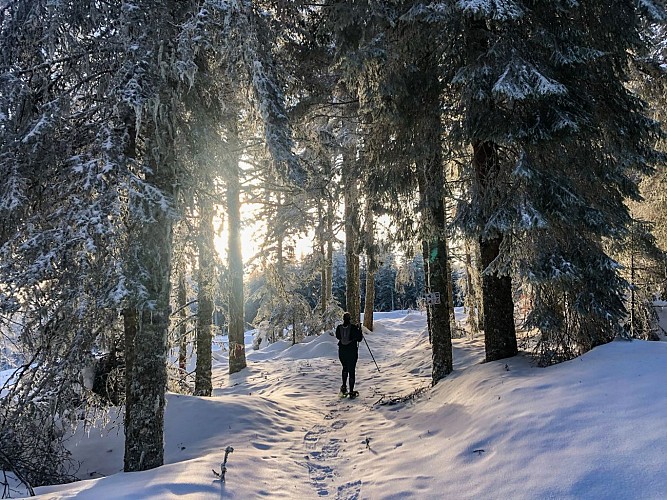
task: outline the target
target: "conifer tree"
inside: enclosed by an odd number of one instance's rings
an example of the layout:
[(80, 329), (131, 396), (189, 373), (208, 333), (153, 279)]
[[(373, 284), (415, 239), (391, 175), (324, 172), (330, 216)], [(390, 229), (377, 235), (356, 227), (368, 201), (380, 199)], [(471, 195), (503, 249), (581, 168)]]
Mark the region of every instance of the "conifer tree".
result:
[[(40, 338), (28, 339), (28, 352), (43, 352), (45, 364), (31, 363), (25, 367), (44, 381), (42, 368), (59, 369), (55, 393), (46, 383), (24, 388), (41, 398), (37, 386), (54, 395), (75, 388), (67, 373), (77, 374), (100, 340), (100, 327), (113, 325), (112, 308), (126, 305), (125, 324), (131, 349), (125, 353), (129, 379), (127, 396), (132, 415), (126, 420), (129, 449), (137, 428), (144, 428), (144, 461), (127, 456), (132, 468), (152, 467), (161, 462), (161, 396), (165, 391), (160, 366), (151, 380), (134, 377), (137, 365), (146, 373), (167, 355), (164, 351), (168, 313), (171, 200), (175, 183), (170, 133), (173, 74), (169, 69), (156, 79), (149, 54), (157, 54), (148, 31), (140, 41), (131, 27), (141, 14), (114, 4), (85, 5), (75, 2), (22, 2), (2, 7), (3, 55), (11, 59), (3, 66), (2, 116), (12, 120), (0, 126), (3, 155), (2, 170), (9, 166), (5, 210), (10, 211), (7, 220), (33, 220), (25, 227), (34, 232), (18, 231), (13, 238), (3, 241), (6, 252), (26, 236), (36, 243), (23, 257), (27, 260), (37, 257), (38, 267), (22, 264), (13, 268), (31, 273), (9, 278), (17, 286), (9, 295), (22, 296), (25, 304), (13, 303), (13, 312), (32, 310), (34, 283), (48, 284), (47, 307), (50, 327), (34, 329)], [(153, 395), (150, 412), (143, 412), (135, 388), (145, 385), (147, 398)], [(166, 68), (172, 60), (171, 45), (162, 53)], [(66, 413), (65, 408), (52, 407), (51, 418)], [(163, 127), (144, 119), (147, 110), (152, 118), (158, 117)], [(29, 191), (31, 171), (40, 175)], [(41, 458), (58, 468), (63, 460)], [(5, 163), (13, 152), (21, 162)], [(160, 95), (163, 107), (152, 100)], [(134, 344), (146, 336), (149, 343)], [(159, 22), (150, 26), (159, 31)], [(24, 382), (37, 379), (25, 376)], [(17, 38), (19, 26), (23, 35)]]
[(471, 157), (470, 203), (461, 207), (458, 222), (470, 235), (480, 237), (484, 285), (484, 316), (488, 359), (497, 359), (517, 351), (512, 316), (511, 276), (528, 281), (535, 291), (534, 308), (527, 324), (540, 330), (543, 357), (584, 351), (613, 338), (625, 313), (621, 298), (627, 286), (618, 275), (618, 266), (605, 251), (603, 240), (626, 234), (630, 220), (623, 199), (637, 197), (635, 176), (647, 173), (657, 157), (650, 143), (659, 134), (657, 125), (646, 117), (644, 104), (626, 88), (629, 50), (643, 50), (637, 27), (643, 11), (661, 12), (652, 2), (643, 2), (643, 8), (631, 1), (573, 3), (569, 2), (441, 2), (437, 12), (424, 6), (417, 15), (447, 24), (451, 35), (446, 52), (446, 80), (453, 82), (452, 118), (457, 120), (452, 136)]
[[(362, 157), (367, 175), (356, 174), (358, 179), (368, 177), (369, 198), (375, 200), (392, 214), (399, 238), (405, 241), (418, 237), (432, 240), (433, 253), (429, 254), (431, 285), (438, 288), (442, 301), (437, 306), (437, 320), (428, 322), (434, 343), (434, 383), (452, 370), (451, 331), (449, 325), (446, 267), (447, 251), (441, 236), (444, 229), (444, 179), (440, 108), (442, 87), (439, 82), (438, 71), (437, 32), (401, 19), (400, 14), (409, 8), (410, 2), (386, 8), (371, 2), (358, 2), (351, 6), (342, 2), (332, 2), (322, 9), (321, 29), (333, 42), (335, 60), (340, 71), (339, 80), (356, 100), (357, 115), (363, 124)], [(410, 202), (418, 190), (420, 199), (418, 205)], [(417, 231), (414, 221), (418, 216), (421, 224)]]
[(368, 198), (366, 201), (364, 227), (364, 247), (366, 250), (366, 271), (363, 326), (373, 332), (373, 316), (375, 300), (375, 275), (377, 271), (377, 249), (375, 241), (375, 227), (372, 201)]
[[(248, 0), (230, 3), (222, 3), (212, 0), (205, 0), (201, 5), (198, 12), (185, 27), (183, 39), (191, 41), (190, 45), (208, 50), (220, 71), (213, 76), (225, 82), (210, 91), (223, 92), (222, 99), (227, 107), (224, 116), (220, 116), (220, 125), (224, 143), (222, 149), (225, 166), (226, 204), (229, 242), (228, 240), (229, 304), (228, 311), (230, 347), (230, 373), (246, 367), (243, 336), (244, 322), (243, 266), (240, 236), (240, 202), (241, 178), (239, 161), (244, 150), (241, 123), (242, 114), (250, 119), (255, 118), (263, 132), (262, 138), (270, 157), (273, 170), (285, 179), (304, 180), (305, 174), (292, 150), (293, 142), (283, 103), (283, 95), (274, 60), (276, 30), (279, 26), (268, 14), (267, 6), (276, 16), (281, 10), (280, 6), (267, 2), (252, 2)], [(200, 68), (196, 64), (185, 60), (184, 69), (192, 84)]]
[[(663, 160), (657, 167), (654, 173), (643, 180), (640, 185), (643, 201), (629, 204), (634, 216), (651, 223), (651, 234), (655, 239), (655, 243), (662, 252), (662, 256), (651, 267), (647, 281), (652, 293), (658, 293), (667, 298), (667, 218), (663, 215), (667, 214), (667, 198), (664, 194), (667, 190), (667, 163)], [(634, 60), (635, 68), (633, 86), (649, 104), (652, 117), (664, 124), (667, 117), (667, 34), (665, 23), (648, 22), (643, 25), (642, 34), (650, 44), (649, 54), (641, 54)], [(663, 136), (657, 146), (663, 154), (667, 153), (667, 142)]]
[[(204, 396), (210, 396), (212, 391), (211, 373), (212, 367), (212, 346), (213, 284), (215, 280), (215, 258), (213, 222), (213, 204), (209, 194), (202, 191), (199, 196), (199, 232), (198, 236), (197, 305), (197, 360), (195, 378), (195, 395)], [(214, 183), (208, 183), (209, 187)]]
[(240, 232), (241, 230), (239, 161), (238, 157), (239, 145), (237, 125), (234, 116), (228, 123), (228, 135), (227, 142), (229, 149), (227, 161), (226, 184), (227, 190), (226, 194), (227, 208), (228, 233), (229, 293), (229, 303), (228, 307), (229, 315), (228, 329), (229, 341), (229, 373), (235, 373), (246, 367), (244, 332), (244, 300), (243, 265)]
[[(146, 2), (128, 12), (125, 20), (129, 43), (140, 53), (144, 63), (143, 73), (136, 69), (133, 77), (139, 87), (150, 92), (141, 99), (140, 115), (135, 117), (139, 125), (136, 132), (142, 143), (136, 159), (146, 166), (144, 177), (146, 183), (155, 189), (155, 196), (135, 201), (134, 212), (141, 215), (130, 238), (130, 247), (142, 276), (130, 305), (137, 309), (136, 326), (130, 328), (131, 335), (126, 338), (126, 348), (132, 352), (131, 361), (126, 363), (127, 392), (125, 436), (125, 471), (152, 469), (163, 464), (163, 446), (165, 391), (167, 382), (166, 361), (169, 318), (172, 231), (179, 174), (175, 143), (176, 117), (181, 89), (177, 63), (179, 58), (177, 44), (163, 40), (176, 40), (180, 32), (179, 27), (186, 20), (192, 5), (185, 2)], [(163, 64), (167, 64), (170, 71), (164, 71)]]
[(178, 270), (177, 287), (178, 325), (177, 333), (178, 351), (178, 358), (179, 380), (183, 384), (185, 381), (187, 370), (187, 293), (185, 273), (182, 267)]
[(352, 324), (359, 324), (361, 310), (360, 285), (359, 233), (360, 229), (358, 181), (356, 153), (353, 148), (342, 155), (342, 169), (344, 204), (345, 238), (346, 272), (346, 311), (350, 313)]

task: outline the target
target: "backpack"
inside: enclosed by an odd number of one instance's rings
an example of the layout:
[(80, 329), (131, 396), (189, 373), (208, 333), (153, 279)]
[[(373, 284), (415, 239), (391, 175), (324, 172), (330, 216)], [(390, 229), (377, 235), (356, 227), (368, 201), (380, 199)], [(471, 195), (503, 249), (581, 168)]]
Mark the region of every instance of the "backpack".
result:
[(341, 345), (345, 346), (350, 344), (357, 339), (355, 339), (353, 333), (353, 326), (350, 324), (345, 326), (341, 325), (340, 328), (340, 335), (341, 333), (340, 341)]

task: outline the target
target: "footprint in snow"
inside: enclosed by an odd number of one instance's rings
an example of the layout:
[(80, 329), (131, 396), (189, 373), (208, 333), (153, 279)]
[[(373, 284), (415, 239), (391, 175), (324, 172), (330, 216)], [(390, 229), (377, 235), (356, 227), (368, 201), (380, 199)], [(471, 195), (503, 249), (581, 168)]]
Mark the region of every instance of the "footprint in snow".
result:
[(358, 500), (360, 497), (362, 483), (361, 480), (346, 483), (338, 487), (336, 497), (337, 500)]
[(331, 426), (333, 429), (337, 430), (341, 429), (347, 425), (347, 422), (340, 420), (336, 421), (334, 421)]
[(311, 483), (317, 492), (318, 496), (329, 496), (328, 484), (333, 480), (335, 473), (331, 467), (311, 462), (306, 462), (306, 466), (308, 469)]
[(338, 439), (330, 439), (329, 443), (325, 444), (322, 448), (321, 457), (325, 459), (334, 458), (338, 456), (340, 448), (339, 441)]
[(317, 425), (312, 429), (306, 432), (304, 437), (304, 441), (309, 444), (313, 444), (317, 442), (322, 434), (324, 434), (327, 430), (325, 427)]

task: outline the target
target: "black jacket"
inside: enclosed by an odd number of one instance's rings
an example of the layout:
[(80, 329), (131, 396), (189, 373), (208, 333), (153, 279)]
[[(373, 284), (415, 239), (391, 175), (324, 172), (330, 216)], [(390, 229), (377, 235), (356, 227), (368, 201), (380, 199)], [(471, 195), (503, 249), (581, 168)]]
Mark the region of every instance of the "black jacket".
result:
[(335, 336), (339, 341), (338, 343), (339, 349), (346, 350), (351, 349), (358, 350), (358, 343), (363, 340), (363, 336), (362, 331), (359, 325), (350, 324), (349, 327), (351, 328), (350, 337), (352, 341), (349, 344), (345, 345), (341, 343), (342, 336), (342, 332), (345, 325), (340, 324), (336, 327)]

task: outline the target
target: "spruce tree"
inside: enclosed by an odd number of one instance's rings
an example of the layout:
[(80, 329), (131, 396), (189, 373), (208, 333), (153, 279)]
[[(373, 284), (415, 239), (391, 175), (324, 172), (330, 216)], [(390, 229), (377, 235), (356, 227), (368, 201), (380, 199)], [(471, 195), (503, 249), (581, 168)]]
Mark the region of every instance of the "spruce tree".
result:
[[(45, 363), (30, 363), (28, 369), (43, 382), (15, 387), (41, 397), (36, 387), (66, 403), (65, 392), (74, 388), (72, 375), (92, 358), (93, 348), (104, 346), (101, 329), (113, 324), (113, 308), (126, 307), (126, 329), (133, 349), (125, 354), (130, 377), (134, 366), (164, 361), (168, 306), (169, 239), (174, 177), (168, 124), (172, 116), (169, 104), (160, 109), (165, 126), (159, 133), (141, 115), (157, 103), (152, 98), (171, 94), (173, 87), (155, 76), (149, 55), (154, 39), (148, 31), (140, 41), (131, 26), (139, 15), (114, 4), (85, 5), (75, 2), (23, 2), (4, 6), (1, 13), (3, 57), (9, 58), (3, 66), (1, 145), (3, 150), (1, 171), (9, 168), (3, 190), (8, 222), (26, 221), (23, 231), (3, 231), (3, 249), (26, 260), (6, 270), (22, 275), (3, 276), (1, 281), (15, 283), (9, 295), (10, 314), (27, 312), (26, 325), (30, 327), (31, 301), (42, 302), (51, 317), (38, 319), (46, 328), (36, 328), (27, 340), (26, 360), (41, 351)], [(145, 382), (146, 394), (152, 394), (150, 415), (140, 410), (127, 419), (129, 441), (135, 424), (146, 430), (145, 467), (161, 463), (160, 395), (165, 392), (159, 366), (153, 380), (133, 379), (128, 385), (130, 406), (135, 403), (133, 388)], [(61, 458), (41, 458), (39, 467), (52, 471), (64, 465)], [(17, 253), (11, 247), (27, 237), (32, 251)], [(51, 406), (50, 420), (71, 410)], [(38, 282), (43, 292), (48, 287), (46, 302), (34, 295)], [(58, 369), (50, 389), (48, 370)], [(157, 245), (157, 254), (136, 244)], [(173, 52), (168, 49), (164, 53), (168, 68)], [(150, 324), (140, 332), (136, 326), (151, 319)], [(48, 447), (56, 452), (60, 447), (47, 439)], [(148, 343), (134, 344), (144, 336), (150, 337)], [(33, 376), (23, 376), (23, 382), (37, 381)], [(164, 73), (167, 80), (173, 76), (169, 68)], [(48, 419), (40, 425), (48, 432)], [(6, 162), (13, 155), (19, 162)], [(156, 401), (159, 409), (153, 420)], [(144, 356), (149, 350), (157, 356)], [(155, 258), (167, 266), (156, 265)], [(159, 31), (159, 22), (151, 26)]]
[[(470, 202), (460, 208), (458, 223), (467, 233), (480, 238), (484, 271), (484, 316), (487, 339), (487, 360), (516, 353), (513, 331), (510, 279), (514, 276), (530, 284), (534, 291), (534, 308), (527, 323), (541, 331), (540, 346), (544, 362), (551, 362), (550, 356), (584, 351), (609, 340), (620, 331), (619, 321), (625, 314), (622, 298), (628, 285), (619, 277), (618, 266), (605, 250), (604, 241), (624, 236), (631, 222), (623, 200), (637, 196), (636, 177), (650, 171), (650, 166), (657, 158), (651, 143), (660, 134), (656, 123), (647, 118), (645, 105), (626, 86), (629, 52), (643, 49), (638, 29), (642, 11), (633, 1), (604, 2), (442, 2), (442, 11), (429, 13), (429, 21), (447, 24), (450, 37), (446, 52), (446, 79), (452, 82), (452, 137), (470, 156)], [(504, 292), (489, 297), (495, 279)], [(659, 12), (659, 7), (647, 1), (643, 5)]]
[[(125, 437), (125, 471), (149, 470), (163, 464), (163, 446), (165, 391), (167, 382), (166, 361), (170, 303), (170, 283), (172, 248), (172, 228), (176, 210), (175, 203), (180, 175), (176, 154), (175, 139), (177, 105), (182, 90), (179, 75), (177, 45), (163, 40), (176, 40), (180, 32), (179, 27), (188, 17), (192, 6), (186, 2), (154, 2), (146, 1), (134, 10), (126, 11), (125, 28), (133, 48), (138, 51), (144, 64), (141, 72), (137, 66), (133, 77), (138, 87), (149, 93), (136, 96), (141, 106), (135, 118), (139, 126), (135, 132), (142, 142), (134, 160), (145, 167), (144, 182), (153, 187), (155, 195), (135, 200), (132, 209), (134, 229), (129, 241), (141, 278), (131, 300), (130, 307), (136, 309), (136, 326), (131, 324), (125, 347), (132, 352), (131, 362), (126, 362), (127, 391)], [(164, 64), (168, 65), (169, 71), (164, 71)]]
[(239, 160), (238, 154), (239, 148), (238, 132), (234, 116), (228, 123), (228, 135), (227, 143), (230, 151), (227, 161), (226, 184), (226, 193), (228, 232), (228, 244), (227, 248), (229, 268), (229, 303), (228, 307), (229, 315), (228, 329), (229, 341), (229, 373), (235, 373), (246, 367), (244, 332), (244, 304), (243, 265), (241, 243), (240, 185)]
[(199, 198), (198, 210), (199, 220), (198, 248), (197, 291), (197, 358), (195, 378), (195, 395), (204, 396), (210, 396), (212, 391), (211, 373), (212, 369), (212, 344), (213, 336), (212, 327), (213, 305), (213, 284), (215, 280), (215, 259), (213, 217), (213, 202), (207, 193), (201, 192)]

